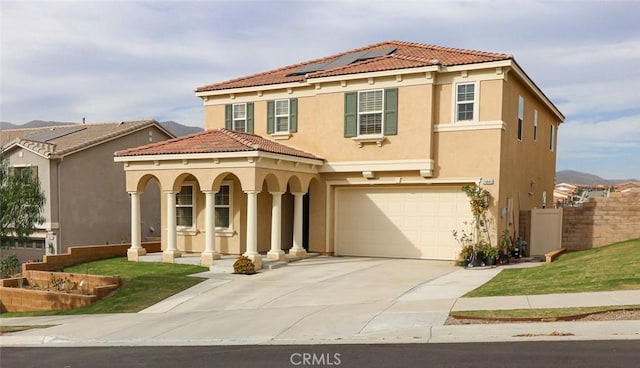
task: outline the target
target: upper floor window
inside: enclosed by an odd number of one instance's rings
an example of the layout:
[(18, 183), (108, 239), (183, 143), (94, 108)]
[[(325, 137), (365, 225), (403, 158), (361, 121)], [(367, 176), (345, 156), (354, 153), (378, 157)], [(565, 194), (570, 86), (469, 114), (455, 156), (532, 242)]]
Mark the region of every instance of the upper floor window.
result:
[(552, 153), (554, 151), (555, 143), (555, 127), (552, 123), (550, 126), (550, 131), (549, 148)]
[(227, 229), (231, 228), (231, 216), (232, 212), (231, 203), (232, 193), (230, 184), (223, 184), (215, 195), (214, 205), (215, 207), (215, 227), (219, 229)]
[(373, 90), (369, 91), (358, 91), (358, 135), (382, 134), (383, 118), (383, 90)]
[(534, 110), (533, 135), (534, 142), (535, 141), (537, 141), (538, 133), (538, 110)]
[(180, 191), (176, 196), (176, 223), (178, 227), (194, 227), (194, 207), (193, 184), (183, 184)]
[(246, 120), (247, 116), (246, 111), (246, 103), (241, 103), (237, 104), (233, 104), (233, 115), (232, 130), (242, 132), (246, 132)]
[(362, 91), (345, 93), (345, 118), (344, 137), (397, 135), (398, 106), (398, 88), (384, 89)]
[(280, 99), (267, 102), (267, 134), (285, 134), (297, 132), (297, 99)]
[(455, 121), (469, 121), (475, 119), (476, 95), (476, 83), (460, 83), (456, 85), (455, 104)]
[(519, 96), (518, 103), (518, 131), (517, 136), (518, 140), (522, 141), (523, 137), (523, 130), (524, 110), (524, 100), (522, 96)]
[(225, 128), (231, 130), (243, 132), (253, 133), (254, 129), (253, 125), (254, 113), (254, 103), (237, 103), (235, 104), (231, 104), (225, 105)]
[(275, 100), (275, 133), (285, 132), (289, 132), (289, 99), (284, 99), (282, 100)]

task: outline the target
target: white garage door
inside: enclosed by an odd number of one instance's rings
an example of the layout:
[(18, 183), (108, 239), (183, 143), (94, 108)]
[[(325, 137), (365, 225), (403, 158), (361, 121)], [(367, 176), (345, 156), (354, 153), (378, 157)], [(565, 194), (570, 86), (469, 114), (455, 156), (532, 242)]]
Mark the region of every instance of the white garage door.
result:
[(451, 234), (452, 230), (465, 228), (464, 222), (472, 219), (467, 196), (459, 187), (429, 187), (375, 188), (336, 188), (336, 254), (341, 255), (390, 257), (447, 260), (456, 259), (461, 248)]

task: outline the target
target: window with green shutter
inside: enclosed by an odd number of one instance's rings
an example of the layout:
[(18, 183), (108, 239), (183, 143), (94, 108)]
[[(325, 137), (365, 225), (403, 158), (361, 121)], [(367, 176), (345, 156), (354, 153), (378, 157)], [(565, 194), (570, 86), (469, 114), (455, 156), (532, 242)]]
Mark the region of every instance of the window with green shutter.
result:
[(370, 136), (381, 135), (397, 135), (398, 88), (388, 89), (370, 90), (345, 93), (345, 109), (344, 132), (344, 137)]
[(281, 99), (275, 100), (267, 101), (267, 134), (273, 134), (292, 133), (297, 132), (297, 99)]
[(253, 103), (237, 103), (235, 104), (229, 104), (225, 106), (225, 128), (230, 130), (253, 133), (253, 114), (254, 108)]

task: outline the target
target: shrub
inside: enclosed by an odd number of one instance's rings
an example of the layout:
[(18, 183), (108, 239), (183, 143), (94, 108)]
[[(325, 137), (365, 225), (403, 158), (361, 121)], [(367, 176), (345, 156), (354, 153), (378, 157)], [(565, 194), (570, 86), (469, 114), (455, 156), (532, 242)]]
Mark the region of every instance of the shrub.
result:
[(20, 267), (20, 262), (15, 254), (11, 254), (4, 257), (0, 258), (0, 277), (5, 278), (11, 277), (17, 273)]
[(495, 260), (498, 258), (499, 254), (499, 250), (495, 247), (488, 243), (483, 241), (481, 241), (478, 246), (477, 250), (483, 254), (487, 259), (491, 259)]
[(233, 263), (234, 273), (239, 274), (255, 274), (256, 272), (254, 263), (247, 257), (242, 255), (238, 257), (238, 259)]

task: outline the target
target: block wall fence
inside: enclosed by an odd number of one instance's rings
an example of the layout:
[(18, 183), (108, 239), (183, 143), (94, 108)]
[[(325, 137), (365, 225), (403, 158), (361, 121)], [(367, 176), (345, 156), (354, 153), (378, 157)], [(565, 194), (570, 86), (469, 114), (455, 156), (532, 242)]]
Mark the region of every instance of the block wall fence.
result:
[[(640, 191), (623, 193), (619, 192), (611, 193), (609, 197), (595, 197), (578, 207), (563, 207), (563, 214), (562, 247), (572, 250), (582, 250), (599, 247), (614, 243), (631, 239), (640, 238)], [(529, 232), (531, 217), (530, 211), (520, 211), (520, 233), (530, 245), (530, 236)]]

